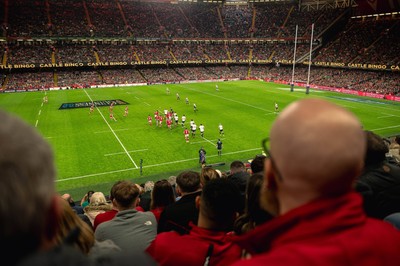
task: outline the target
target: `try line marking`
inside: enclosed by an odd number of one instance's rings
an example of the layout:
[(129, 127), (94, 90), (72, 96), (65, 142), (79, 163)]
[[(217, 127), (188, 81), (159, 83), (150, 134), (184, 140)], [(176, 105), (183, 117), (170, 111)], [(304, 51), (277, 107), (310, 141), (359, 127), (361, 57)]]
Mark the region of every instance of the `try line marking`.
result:
[[(82, 179), (91, 177), (104, 175), (123, 172), (124, 172), (136, 170), (139, 168), (135, 167), (137, 168), (131, 168), (123, 169), (112, 171), (99, 173), (91, 174), (80, 176), (56, 180), (56, 182), (63, 182), (73, 180)], [(190, 161), (194, 160), (198, 161), (198, 157), (194, 158), (187, 159), (174, 161), (161, 163), (158, 164), (148, 165), (143, 166), (143, 168), (150, 168), (157, 167), (165, 165), (173, 164)], [(263, 148), (252, 148), (254, 149), (250, 149), (232, 152), (227, 153), (223, 153), (223, 155), (228, 155), (241, 153), (251, 151), (260, 150)], [(208, 157), (208, 158), (212, 157), (216, 157), (219, 155), (211, 155), (206, 157)]]
[[(98, 111), (109, 128), (121, 146), (130, 160), (132, 162), (136, 169), (138, 169), (138, 167), (123, 144), (114, 131), (97, 106), (96, 105), (96, 110)], [(94, 102), (93, 101), (91, 97), (84, 88), (84, 91), (90, 100), (90, 101)]]

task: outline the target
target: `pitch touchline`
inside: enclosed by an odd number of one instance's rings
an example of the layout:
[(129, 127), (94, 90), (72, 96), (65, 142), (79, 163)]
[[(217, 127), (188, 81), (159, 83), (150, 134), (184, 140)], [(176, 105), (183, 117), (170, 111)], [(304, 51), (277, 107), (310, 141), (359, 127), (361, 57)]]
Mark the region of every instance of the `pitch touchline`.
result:
[[(109, 128), (117, 140), (120, 144), (123, 149), (127, 155), (128, 157), (134, 165), (137, 170), (138, 167), (135, 162), (132, 158), (123, 144), (118, 137), (115, 132), (107, 121), (104, 116), (100, 111), (98, 107), (96, 105), (96, 110), (98, 111)], [(85, 89), (84, 91), (91, 101), (93, 102), (92, 98), (90, 96)]]
[[(137, 167), (135, 168), (130, 168), (112, 171), (99, 173), (85, 175), (81, 176), (73, 177), (57, 180), (55, 181), (58, 182), (63, 182), (73, 180), (81, 179), (89, 177), (98, 176), (116, 173), (131, 171), (139, 169)], [(198, 160), (198, 158), (189, 158), (191, 159), (186, 159), (182, 160), (167, 162), (158, 164), (148, 165), (143, 166), (143, 168), (149, 168), (156, 167), (164, 165), (172, 164), (189, 161), (194, 160)], [(257, 150), (261, 150), (261, 148), (253, 148), (255, 149), (250, 149), (239, 151), (234, 152), (224, 153), (224, 155), (228, 155), (241, 153), (251, 151)], [(209, 157), (216, 157), (219, 155), (212, 155), (210, 156), (206, 156)]]

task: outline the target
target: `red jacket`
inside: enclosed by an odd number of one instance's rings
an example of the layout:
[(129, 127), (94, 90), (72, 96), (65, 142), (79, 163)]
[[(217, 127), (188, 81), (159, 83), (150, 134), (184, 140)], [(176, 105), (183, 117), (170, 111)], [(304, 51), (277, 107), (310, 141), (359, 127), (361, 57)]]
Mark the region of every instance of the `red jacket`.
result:
[(117, 213), (118, 211), (113, 209), (108, 211), (107, 211), (103, 213), (98, 214), (95, 218), (94, 220), (93, 229), (95, 231), (98, 225), (102, 223), (113, 219)]
[[(241, 248), (232, 242), (232, 238), (231, 235), (225, 232), (213, 231), (198, 227), (191, 223), (192, 228), (189, 234), (185, 235), (181, 235), (174, 231), (161, 233), (157, 237), (147, 249), (147, 252), (161, 265), (171, 265), (175, 266), (180, 265), (201, 266), (205, 265), (206, 257), (209, 257), (209, 265), (226, 265), (238, 260), (241, 256)], [(210, 245), (213, 244), (212, 250), (210, 250)]]
[(335, 199), (321, 199), (295, 209), (264, 224), (238, 239), (237, 243), (249, 251), (252, 255), (252, 259), (239, 261), (233, 265), (292, 265), (301, 266), (322, 265), (326, 266), (333, 265), (356, 265), (369, 266), (400, 265), (400, 232), (394, 229), (391, 225), (379, 220), (367, 218), (362, 208), (362, 199), (358, 193), (352, 192)]

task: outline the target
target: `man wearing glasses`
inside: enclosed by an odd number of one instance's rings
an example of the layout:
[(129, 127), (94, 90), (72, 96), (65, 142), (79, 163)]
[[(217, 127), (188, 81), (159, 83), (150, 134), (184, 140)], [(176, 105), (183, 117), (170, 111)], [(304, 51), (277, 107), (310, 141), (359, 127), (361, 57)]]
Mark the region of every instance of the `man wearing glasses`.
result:
[(239, 261), (233, 265), (396, 265), (400, 259), (400, 232), (395, 230), (391, 225), (378, 220), (367, 218), (363, 210), (362, 197), (354, 191), (353, 183), (362, 170), (366, 147), (366, 141), (361, 124), (353, 114), (346, 110), (325, 100), (313, 99), (304, 99), (291, 104), (278, 116), (271, 129), (270, 138), (263, 141), (263, 146), (268, 158), (265, 163), (264, 174), (264, 183), (260, 200), (264, 209), (277, 215), (274, 219), (261, 225), (238, 239), (238, 243), (251, 255), (251, 259)]

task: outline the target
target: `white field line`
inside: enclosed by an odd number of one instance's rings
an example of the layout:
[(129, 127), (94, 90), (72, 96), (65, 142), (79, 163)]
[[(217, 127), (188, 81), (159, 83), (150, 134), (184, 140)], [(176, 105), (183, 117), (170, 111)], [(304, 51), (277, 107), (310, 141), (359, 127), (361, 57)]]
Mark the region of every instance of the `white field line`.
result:
[(210, 143), (210, 144), (215, 146), (217, 144), (215, 143), (214, 143), (209, 140), (205, 138), (202, 138), (205, 140)]
[[(124, 152), (118, 152), (116, 153), (104, 154), (104, 156), (110, 156), (122, 154), (126, 153)], [(149, 149), (142, 149), (138, 150), (128, 151), (130, 153), (138, 152), (142, 151), (146, 151)]]
[(36, 120), (35, 127), (37, 127), (39, 120)]
[(400, 125), (395, 125), (397, 126), (382, 127), (384, 128), (371, 129), (371, 131), (378, 131), (388, 129), (395, 128), (399, 128), (400, 126)]
[(40, 109), (38, 115), (40, 116), (41, 115), (41, 111)]
[[(96, 105), (96, 110), (98, 111), (109, 128), (121, 146), (125, 152), (128, 157), (135, 167), (137, 169), (138, 167), (135, 162), (130, 155), (126, 148), (118, 137), (115, 132), (110, 125), (106, 119), (97, 106)], [(91, 101), (93, 102), (92, 98), (90, 96), (85, 89), (84, 91), (90, 100)]]
[[(110, 131), (98, 131), (93, 133), (96, 133), (94, 134), (105, 133), (110, 133)], [(130, 129), (117, 129), (115, 130), (114, 131), (114, 132), (121, 131), (126, 131)]]
[[(90, 177), (98, 176), (116, 173), (131, 171), (139, 169), (137, 167), (135, 168), (131, 168), (123, 169), (112, 171), (99, 173), (91, 174), (80, 176), (67, 178), (56, 180), (56, 182), (63, 182), (73, 180), (82, 179)], [(148, 165), (143, 166), (143, 168), (150, 168), (157, 167), (165, 165), (173, 164), (190, 161), (194, 160), (198, 160), (197, 156), (196, 158), (192, 158), (188, 159), (174, 161), (161, 163), (158, 164)], [(250, 149), (232, 152), (227, 153), (223, 153), (223, 155), (228, 155), (241, 153), (251, 151), (260, 150), (263, 148), (253, 148), (255, 149)], [(219, 155), (210, 155), (212, 156), (207, 156), (208, 158), (212, 157), (216, 157)]]
[(142, 102), (148, 106), (151, 106), (149, 103), (145, 102)]
[[(209, 141), (209, 142), (213, 144), (214, 144), (213, 141), (214, 143), (215, 141), (215, 146), (218, 139), (214, 139), (216, 140), (210, 140), (210, 142), (209, 140), (201, 141), (194, 142), (190, 142), (190, 144), (196, 144), (203, 143)], [(220, 140), (224, 140), (226, 138), (220, 138)]]
[(396, 115), (388, 113), (380, 113), (385, 116), (378, 117), (376, 118), (380, 118), (393, 117), (400, 117), (399, 115)]

